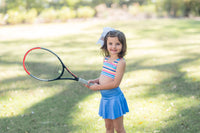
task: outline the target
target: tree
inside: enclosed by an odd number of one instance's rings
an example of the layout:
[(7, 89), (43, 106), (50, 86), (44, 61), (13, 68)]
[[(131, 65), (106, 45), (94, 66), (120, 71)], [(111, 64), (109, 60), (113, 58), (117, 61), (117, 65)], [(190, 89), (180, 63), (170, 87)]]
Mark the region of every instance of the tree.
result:
[(184, 16), (188, 17), (190, 13), (191, 15), (192, 11), (194, 14), (199, 16), (200, 14), (200, 1), (198, 0), (163, 0), (162, 7), (166, 12), (167, 10), (168, 15), (174, 17), (180, 16)]

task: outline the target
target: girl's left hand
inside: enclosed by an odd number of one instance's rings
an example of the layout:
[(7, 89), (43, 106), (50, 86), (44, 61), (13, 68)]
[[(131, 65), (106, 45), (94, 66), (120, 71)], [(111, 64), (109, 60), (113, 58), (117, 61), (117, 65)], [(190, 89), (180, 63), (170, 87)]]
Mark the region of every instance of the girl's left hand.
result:
[(90, 86), (86, 85), (83, 85), (86, 87), (94, 91), (100, 90), (100, 85), (96, 83), (95, 84)]

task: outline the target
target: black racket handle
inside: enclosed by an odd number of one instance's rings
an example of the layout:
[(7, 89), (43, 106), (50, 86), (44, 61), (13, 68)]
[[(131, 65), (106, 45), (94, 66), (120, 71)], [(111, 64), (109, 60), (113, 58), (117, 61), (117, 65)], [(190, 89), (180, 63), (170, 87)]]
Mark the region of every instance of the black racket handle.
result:
[(80, 78), (79, 77), (78, 82), (80, 82), (89, 86), (93, 85), (93, 83), (88, 84), (88, 81), (84, 79)]

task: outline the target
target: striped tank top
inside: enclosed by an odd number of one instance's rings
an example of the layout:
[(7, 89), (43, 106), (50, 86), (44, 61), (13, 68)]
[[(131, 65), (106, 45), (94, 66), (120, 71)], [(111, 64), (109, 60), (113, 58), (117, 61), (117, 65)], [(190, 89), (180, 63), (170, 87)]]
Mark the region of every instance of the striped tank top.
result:
[(105, 57), (102, 70), (101, 74), (111, 78), (114, 79), (115, 77), (116, 72), (117, 64), (120, 60), (120, 59), (121, 58), (117, 59), (113, 62), (112, 63), (108, 62), (109, 57)]

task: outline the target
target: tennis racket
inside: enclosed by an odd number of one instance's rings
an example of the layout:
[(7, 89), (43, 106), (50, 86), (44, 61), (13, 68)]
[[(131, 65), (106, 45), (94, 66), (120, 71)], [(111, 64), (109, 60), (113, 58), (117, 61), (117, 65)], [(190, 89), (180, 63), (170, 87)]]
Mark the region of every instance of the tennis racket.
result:
[(48, 49), (40, 47), (36, 47), (27, 51), (24, 56), (23, 61), (23, 67), (27, 74), (36, 79), (42, 81), (46, 81), (65, 80), (72, 80), (77, 81), (90, 86), (93, 84), (88, 84), (88, 81), (84, 79), (80, 78), (73, 73), (67, 68), (59, 57), (59, 56), (55, 54), (55, 53)]

